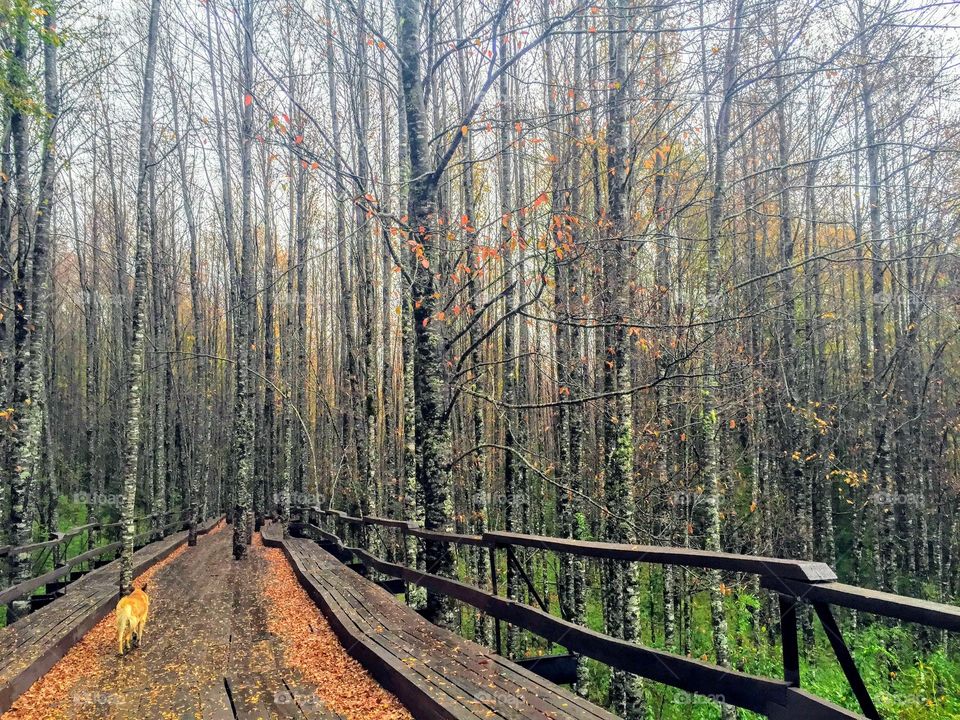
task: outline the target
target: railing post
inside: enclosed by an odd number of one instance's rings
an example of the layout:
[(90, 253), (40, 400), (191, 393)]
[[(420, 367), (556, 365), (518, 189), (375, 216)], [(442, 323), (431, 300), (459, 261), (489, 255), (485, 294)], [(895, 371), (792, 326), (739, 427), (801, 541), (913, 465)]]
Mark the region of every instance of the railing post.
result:
[(61, 540), (53, 547), (52, 554), (53, 564), (54, 568), (59, 567), (62, 563), (62, 558), (65, 554), (64, 545), (66, 541), (64, 541), (60, 533), (56, 532), (51, 532), (48, 539), (53, 540)]
[(198, 506), (195, 500), (191, 500), (189, 505), (188, 524), (188, 546), (196, 546), (198, 541), (197, 536), (197, 522)]
[[(405, 523), (401, 528), (401, 537), (402, 549), (401, 553), (402, 561), (400, 564), (406, 566), (409, 527)], [(407, 606), (410, 606), (411, 602), (410, 583), (405, 581), (404, 584), (404, 600)]]
[(784, 680), (793, 686), (800, 687), (801, 683), (799, 662), (796, 599), (778, 594), (780, 613), (780, 621), (784, 674)]
[[(496, 555), (496, 549), (497, 545), (494, 541), (489, 547), (489, 555), (491, 574), (491, 585), (494, 596), (498, 596), (498, 573)], [(501, 655), (503, 654), (503, 648), (500, 618), (494, 617), (494, 624), (496, 651)]]

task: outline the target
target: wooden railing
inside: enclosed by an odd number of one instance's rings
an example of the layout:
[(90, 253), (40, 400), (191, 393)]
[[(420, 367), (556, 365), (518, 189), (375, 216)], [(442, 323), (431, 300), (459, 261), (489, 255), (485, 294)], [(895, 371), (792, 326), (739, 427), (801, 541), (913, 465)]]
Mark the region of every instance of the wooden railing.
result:
[[(500, 621), (507, 622), (563, 646), (570, 651), (619, 669), (690, 692), (717, 699), (774, 718), (881, 718), (860, 675), (830, 606), (842, 607), (950, 631), (960, 631), (960, 608), (838, 583), (834, 571), (825, 563), (678, 548), (585, 541), (502, 532), (471, 535), (425, 530), (416, 522), (376, 517), (354, 517), (340, 511), (298, 507), (301, 521), (290, 526), (293, 532), (307, 533), (340, 555), (353, 555), (368, 569), (461, 601), (496, 619), (497, 650), (502, 653)], [(757, 575), (763, 587), (779, 595), (784, 679), (777, 680), (756, 676), (614, 638), (552, 615), (515, 556), (514, 549), (523, 547), (601, 559), (669, 565)], [(373, 525), (400, 531), (404, 544), (407, 537), (487, 549), (490, 556), (492, 592), (446, 577), (384, 560), (362, 547), (365, 529)], [(831, 646), (862, 711), (861, 716), (801, 690), (796, 608), (803, 602), (812, 605), (823, 626)], [(497, 551), (506, 551), (506, 562), (525, 580), (539, 608), (499, 596), (497, 576)], [(360, 542), (354, 547), (344, 541), (347, 525), (359, 531)], [(333, 523), (332, 531), (321, 526), (323, 516)]]
[[(105, 523), (93, 522), (56, 533), (51, 539), (19, 546), (0, 546), (0, 562), (6, 562), (9, 567), (15, 558), (40, 552), (39, 556), (30, 560), (33, 565), (43, 566), (52, 558), (54, 568), (0, 591), (0, 606), (31, 596), (30, 612), (51, 601), (72, 582), (84, 574), (78, 567), (86, 563), (87, 570), (114, 560), (122, 545), (119, 536), (122, 522)], [(146, 529), (136, 533), (134, 539), (135, 548), (141, 547), (156, 537), (164, 537), (172, 530), (182, 529), (186, 524), (187, 509), (169, 511), (161, 515), (155, 514), (137, 516), (134, 520), (135, 528), (146, 525)], [(83, 533), (87, 533), (87, 550), (72, 557), (68, 557), (70, 544)], [(32, 595), (42, 587), (46, 591), (40, 596)], [(165, 522), (158, 527), (156, 521), (161, 519)], [(98, 544), (106, 538), (108, 542)]]

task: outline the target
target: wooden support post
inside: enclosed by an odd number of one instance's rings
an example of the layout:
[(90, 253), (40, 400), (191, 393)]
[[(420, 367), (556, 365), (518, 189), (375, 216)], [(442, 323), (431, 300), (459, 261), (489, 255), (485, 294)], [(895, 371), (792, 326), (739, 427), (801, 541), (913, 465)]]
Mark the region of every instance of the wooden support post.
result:
[(820, 603), (812, 603), (822, 624), (840, 665), (851, 687), (864, 715), (871, 720), (881, 720), (881, 716), (873, 702), (851, 654), (843, 639), (841, 631), (828, 604)]
[(800, 687), (801, 683), (799, 663), (796, 600), (788, 596), (778, 595), (781, 618), (780, 622), (784, 672), (784, 680), (793, 686)]
[[(402, 561), (397, 564), (406, 565), (406, 558), (408, 538), (408, 527), (405, 525), (400, 528), (402, 548), (401, 549), (401, 555)], [(405, 582), (404, 587), (404, 600), (407, 606), (411, 606), (411, 586), (409, 582)]]
[(549, 613), (549, 607), (540, 596), (535, 586), (524, 570), (521, 564), (518, 560), (511, 546), (507, 546), (507, 553), (508, 563), (512, 564), (514, 568), (520, 575), (525, 582), (532, 594), (543, 611)]
[[(68, 541), (63, 541), (53, 546), (51, 554), (53, 559), (53, 564), (55, 568), (62, 565), (62, 560), (65, 555), (65, 547)], [(49, 539), (54, 540), (62, 540), (62, 535), (54, 531)]]
[[(491, 582), (492, 592), (494, 596), (498, 596), (498, 572), (496, 558), (496, 544), (489, 546), (489, 554), (491, 574)], [(503, 648), (501, 626), (499, 618), (493, 617), (494, 625), (496, 649), (498, 654), (503, 655)]]

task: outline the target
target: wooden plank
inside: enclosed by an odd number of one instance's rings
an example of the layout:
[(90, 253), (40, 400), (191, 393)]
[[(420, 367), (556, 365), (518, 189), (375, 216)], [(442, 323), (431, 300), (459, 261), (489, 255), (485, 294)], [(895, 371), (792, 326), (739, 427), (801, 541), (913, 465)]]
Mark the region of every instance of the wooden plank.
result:
[(388, 623), (383, 615), (382, 603), (359, 597), (353, 583), (341, 577), (335, 586), (337, 592), (355, 618), (358, 625), (364, 629), (369, 637), (423, 678), (423, 682), (443, 688), (451, 697), (461, 701), (472, 713), (509, 720), (522, 720), (526, 717), (519, 708), (499, 701), (505, 699), (516, 700), (522, 689), (515, 686), (508, 691), (498, 692), (493, 677), (484, 678), (461, 662), (459, 657), (446, 651), (434, 632), (440, 629), (429, 625), (423, 627), (426, 621), (411, 613), (407, 620), (407, 625), (416, 625), (417, 633), (415, 638), (404, 631), (402, 624)]
[(56, 533), (56, 538), (20, 546), (6, 546), (0, 547), (0, 557), (26, 554), (36, 550), (55, 546), (70, 541), (82, 532), (100, 527), (100, 523), (91, 523), (84, 525), (75, 527), (60, 533)]
[[(505, 667), (499, 667), (490, 651), (449, 631), (430, 624), (404, 606), (387, 597), (367, 583), (350, 582), (334, 569), (333, 574), (344, 581), (338, 583), (338, 588), (354, 597), (359, 604), (367, 609), (374, 623), (380, 625), (393, 636), (405, 643), (405, 654), (415, 654), (428, 664), (435, 657), (463, 668), (464, 679), (478, 684), (480, 689), (498, 686), (502, 697), (519, 695), (528, 692), (527, 683), (518, 674)], [(589, 717), (598, 717), (596, 713), (599, 709), (572, 695), (567, 696), (561, 688), (554, 688), (549, 695), (563, 694), (562, 702), (555, 703), (559, 706), (582, 702), (590, 708)], [(535, 694), (527, 700), (542, 711), (549, 711), (548, 703), (540, 703), (541, 698)]]
[(540, 683), (531, 683), (514, 671), (513, 662), (498, 663), (487, 650), (451, 632), (430, 624), (401, 605), (363, 584), (345, 581), (337, 584), (342, 593), (350, 593), (359, 605), (366, 608), (370, 625), (383, 627), (374, 631), (378, 639), (398, 643), (402, 655), (417, 657), (417, 662), (454, 682), (465, 694), (490, 707), (490, 712), (501, 717), (565, 717), (581, 720), (612, 720), (612, 716), (599, 708), (559, 688), (548, 688)]
[(266, 534), (263, 538), (266, 545), (281, 548), (287, 556), (296, 575), (305, 589), (324, 614), (335, 633), (351, 656), (358, 660), (384, 688), (396, 695), (418, 720), (475, 720), (475, 716), (440, 693), (434, 688), (423, 687), (408, 667), (380, 648), (350, 619), (349, 615), (308, 571), (298, 545), (309, 541), (292, 539), (279, 540)]
[(470, 535), (438, 531), (434, 531), (417, 528), (410, 528), (409, 534), (422, 539), (439, 542), (448, 542), (459, 545), (478, 546), (482, 546), (486, 545), (483, 537), (478, 535)]
[(203, 720), (236, 720), (225, 685), (222, 682), (200, 689), (200, 706)]
[(9, 556), (14, 556), (28, 554), (34, 551), (52, 547), (62, 544), (66, 540), (62, 537), (56, 537), (56, 538), (48, 540), (10, 548), (8, 552)]
[[(537, 717), (602, 718), (610, 720), (613, 716), (562, 688), (557, 688), (473, 643), (432, 625), (367, 581), (356, 577), (331, 556), (313, 544), (302, 540), (296, 540), (288, 544), (297, 546), (291, 550), (315, 583), (319, 584), (358, 630), (396, 659), (407, 658), (409, 669), (420, 676), (419, 682), (431, 684), (443, 683), (443, 689), (448, 695), (452, 692), (473, 714), (480, 710), (480, 716), (515, 718)], [(269, 529), (264, 537), (268, 543), (277, 536)]]
[(377, 597), (376, 604), (380, 622), (408, 640), (414, 647), (418, 642), (422, 649), (418, 654), (426, 664), (432, 664), (433, 657), (442, 657), (445, 662), (459, 665), (463, 668), (460, 675), (479, 683), (479, 696), (503, 704), (528, 706), (535, 717), (566, 717), (584, 720), (613, 718), (610, 714), (567, 690), (550, 684), (532, 673), (482, 647), (451, 632), (427, 623), (418, 614), (411, 619), (407, 608), (387, 599), (366, 585), (353, 582), (352, 586), (355, 595), (359, 590), (364, 598)]
[(229, 676), (224, 680), (236, 720), (263, 720), (276, 717), (275, 709), (272, 699), (264, 686), (263, 679), (257, 676), (246, 675), (242, 676)]
[(375, 516), (365, 516), (363, 519), (364, 524), (375, 525), (400, 529), (409, 529), (421, 527), (420, 523), (414, 521), (396, 520), (388, 518), (384, 518)]
[(308, 720), (346, 720), (343, 716), (330, 710), (324, 703), (312, 687), (303, 684), (297, 671), (293, 669), (283, 669), (283, 683), (289, 696), (299, 709), (302, 716)]
[(122, 542), (116, 542), (107, 545), (99, 546), (67, 560), (65, 565), (72, 568), (74, 566), (103, 555), (109, 552), (118, 551), (122, 546)]

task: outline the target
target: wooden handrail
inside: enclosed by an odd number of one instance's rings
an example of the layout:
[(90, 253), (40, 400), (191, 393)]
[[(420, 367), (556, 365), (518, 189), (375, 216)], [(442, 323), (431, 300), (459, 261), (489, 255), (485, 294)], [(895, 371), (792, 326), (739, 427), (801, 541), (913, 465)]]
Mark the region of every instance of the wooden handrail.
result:
[(420, 523), (413, 521), (398, 520), (373, 516), (365, 516), (362, 520), (364, 524), (375, 525), (409, 530), (421, 527)]
[(0, 605), (8, 603), (30, 594), (38, 588), (55, 581), (69, 573), (76, 565), (120, 548), (121, 542), (116, 542), (108, 545), (100, 546), (69, 559), (61, 566), (49, 572), (5, 589), (0, 594)]
[[(323, 510), (325, 514), (346, 522), (398, 528), (406, 534), (430, 541), (488, 547), (492, 556), (499, 547), (507, 549), (509, 560), (516, 546), (611, 560), (681, 566), (758, 575), (763, 587), (778, 594), (780, 600), (784, 682), (799, 693), (799, 663), (795, 606), (801, 602), (812, 604), (825, 627), (838, 661), (865, 716), (872, 719), (880, 717), (830, 609), (834, 605), (960, 633), (960, 607), (838, 583), (833, 568), (819, 562), (696, 550), (683, 548), (587, 541), (514, 533), (488, 531), (478, 536), (423, 529), (416, 523), (372, 516), (361, 518), (352, 517), (341, 511)], [(556, 622), (542, 601), (540, 610), (522, 604), (514, 615), (526, 615), (526, 624), (485, 609), (454, 593), (456, 586), (443, 584), (451, 580), (405, 568), (405, 572), (395, 576), (442, 594), (446, 593), (500, 618), (548, 638), (554, 638), (531, 625), (530, 612), (541, 612)], [(803, 705), (794, 704), (786, 717), (795, 717), (796, 712), (811, 717), (839, 717), (829, 710), (825, 716), (820, 699), (803, 694)], [(398, 573), (403, 566), (388, 567), (362, 549), (346, 547), (346, 550), (385, 574)], [(344, 547), (336, 535), (310, 525), (327, 542)], [(563, 641), (568, 648), (578, 652), (569, 642)], [(640, 671), (622, 668), (643, 675)]]
[(366, 566), (385, 575), (391, 576), (461, 601), (493, 617), (513, 624), (564, 646), (569, 650), (594, 659), (616, 668), (694, 693), (711, 697), (722, 697), (725, 702), (762, 714), (775, 720), (800, 717), (845, 720), (852, 720), (861, 716), (808, 693), (784, 681), (756, 676), (615, 638), (554, 616), (545, 611), (486, 591), (468, 584), (386, 561), (361, 548), (346, 546), (337, 536), (309, 523), (300, 523), (340, 549), (353, 554)]
[[(441, 542), (450, 542), (455, 544), (475, 546), (489, 546), (489, 542), (485, 541), (485, 536), (455, 533), (443, 531), (423, 529), (419, 522), (372, 516), (357, 517), (348, 515), (342, 511), (328, 509), (319, 511), (349, 524), (383, 526), (407, 531), (411, 535), (423, 539)], [(298, 508), (317, 511), (317, 508)]]
[(739, 572), (758, 575), (766, 589), (797, 600), (830, 604), (960, 633), (960, 607), (839, 583), (835, 573), (826, 563), (759, 556), (741, 555), (680, 548), (576, 540), (505, 532), (489, 531), (480, 536), (425, 530), (417, 523), (373, 516), (357, 518), (336, 510), (322, 510), (327, 514), (348, 522), (405, 529), (412, 535), (423, 539), (475, 546), (536, 548), (588, 557)]
[(371, 516), (355, 517), (338, 510), (323, 510), (322, 512), (349, 524), (376, 525), (402, 529), (422, 539), (474, 546), (497, 547), (501, 546), (528, 547), (563, 552), (580, 556), (731, 571), (755, 574), (763, 577), (793, 579), (810, 583), (835, 581), (838, 577), (826, 563), (668, 547), (588, 541), (514, 533), (487, 531), (480, 536), (423, 529), (418, 522)]
[(459, 545), (478, 546), (488, 546), (489, 544), (482, 535), (470, 535), (441, 531), (414, 528), (409, 531), (409, 534), (419, 538), (439, 542), (448, 542)]
[(785, 579), (764, 578), (761, 582), (762, 586), (779, 594), (805, 602), (829, 604), (955, 632), (960, 632), (960, 607), (835, 582), (819, 583), (810, 583)]
[[(40, 587), (66, 576), (75, 566), (98, 557), (107, 553), (119, 550), (122, 546), (122, 542), (118, 541), (106, 545), (98, 546), (64, 561), (64, 564), (48, 572), (7, 588), (0, 592), (0, 606), (28, 595)], [(167, 524), (164, 529), (168, 529), (183, 522), (182, 520)], [(149, 531), (135, 536), (135, 538), (141, 538), (148, 535), (153, 531)], [(204, 525), (210, 522), (212, 518), (199, 525)], [(80, 529), (76, 527), (69, 532)], [(85, 530), (89, 526), (82, 526)], [(206, 532), (209, 528), (202, 531)]]
[[(10, 557), (29, 553), (38, 550), (53, 547), (69, 541), (85, 531), (97, 529), (102, 531), (109, 528), (120, 527), (124, 524), (120, 520), (112, 523), (105, 523), (96, 522), (74, 527), (60, 533), (56, 533), (54, 538), (44, 541), (40, 541), (20, 546), (0, 546), (0, 557)], [(134, 518), (134, 522), (160, 517), (159, 512), (147, 515), (142, 515)], [(161, 517), (168, 517), (178, 513), (182, 515), (184, 509), (166, 511)]]
[[(23, 596), (44, 585), (60, 578), (74, 565), (106, 552), (106, 549), (114, 549), (121, 544), (119, 542), (93, 549), (65, 561), (65, 564), (48, 572), (7, 588), (0, 592), (0, 605)], [(93, 522), (71, 528), (63, 532), (58, 533), (51, 539), (19, 546), (0, 546), (0, 559), (11, 560), (17, 556), (28, 554), (35, 551), (55, 547), (69, 542), (85, 531), (100, 530), (123, 526), (121, 521), (110, 523)], [(134, 522), (161, 517), (166, 518), (179, 513), (182, 519), (164, 525), (162, 529), (165, 533), (169, 529), (184, 522), (182, 518), (184, 508), (167, 511), (162, 514), (157, 513), (135, 517)], [(134, 537), (143, 537), (146, 533), (142, 533)]]
[(749, 573), (764, 577), (796, 579), (808, 582), (825, 582), (838, 579), (833, 570), (825, 563), (746, 555), (683, 548), (587, 541), (503, 532), (484, 532), (483, 539), (498, 546), (527, 547), (598, 558), (681, 566)]
[(54, 538), (46, 541), (41, 541), (20, 546), (8, 546), (0, 547), (0, 557), (9, 557), (29, 553), (37, 550), (56, 546), (63, 543), (71, 540), (83, 532), (87, 530), (99, 529), (102, 525), (98, 522), (81, 525), (60, 533), (56, 533)]

